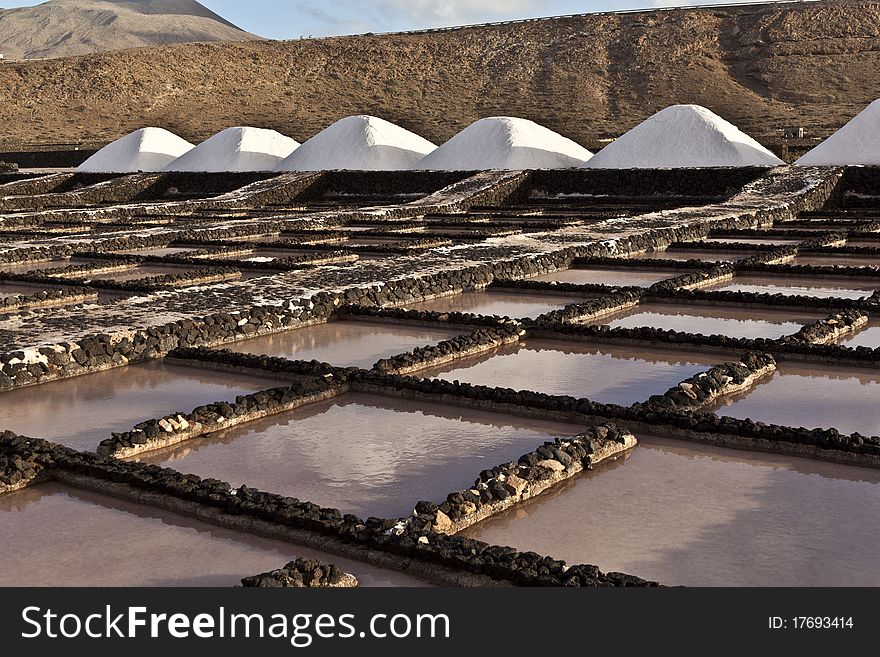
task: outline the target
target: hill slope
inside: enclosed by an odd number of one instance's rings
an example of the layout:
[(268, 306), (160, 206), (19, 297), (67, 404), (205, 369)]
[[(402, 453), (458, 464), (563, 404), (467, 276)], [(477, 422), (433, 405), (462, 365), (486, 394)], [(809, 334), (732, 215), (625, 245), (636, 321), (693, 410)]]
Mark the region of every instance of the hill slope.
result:
[(0, 52), (8, 59), (55, 58), (136, 47), (191, 42), (236, 41), (257, 38), (232, 24), (194, 0), (52, 0), (36, 6), (5, 10), (0, 9)]
[(532, 119), (587, 146), (594, 137), (619, 134), (663, 107), (676, 103), (697, 103), (709, 108), (760, 139), (788, 125), (802, 125), (815, 135), (836, 129), (880, 94), (880, 1), (854, 1), (787, 4), (584, 16), (443, 31), (294, 41), (183, 45), (108, 53), (80, 58), (0, 65), (0, 141), (44, 142), (90, 140), (107, 141), (145, 125), (160, 125), (194, 142), (233, 124), (273, 128), (302, 142), (344, 115), (367, 113), (386, 118), (439, 144), (479, 117), (506, 114)]

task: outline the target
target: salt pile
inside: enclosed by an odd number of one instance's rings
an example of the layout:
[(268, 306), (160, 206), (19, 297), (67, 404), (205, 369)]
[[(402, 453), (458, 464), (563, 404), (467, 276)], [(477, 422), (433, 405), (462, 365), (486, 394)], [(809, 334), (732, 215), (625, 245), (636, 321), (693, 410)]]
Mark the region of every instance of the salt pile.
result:
[(141, 171), (146, 172), (155, 172), (160, 171), (173, 161), (194, 148), (193, 144), (162, 128), (146, 127), (135, 131), (107, 145), (85, 161), (77, 170), (83, 172), (129, 173)]
[(460, 132), (419, 163), (415, 168), (431, 170), (510, 170), (566, 168), (579, 166), (592, 157), (592, 153), (571, 140), (530, 120), (513, 117), (491, 117), (478, 120)]
[(777, 166), (785, 163), (732, 124), (705, 108), (697, 105), (675, 105), (666, 108), (652, 116), (601, 150), (583, 166), (591, 168), (675, 168), (710, 167)]
[(415, 134), (380, 118), (360, 115), (341, 119), (307, 141), (276, 167), (276, 171), (316, 171), (341, 169), (354, 170), (403, 170), (410, 169), (427, 154), (436, 149), (434, 144)]
[(880, 165), (880, 99), (874, 101), (847, 124), (794, 163), (797, 165), (805, 166), (842, 165)]
[(280, 161), (287, 157), (299, 147), (298, 142), (273, 130), (250, 127), (232, 127), (219, 132), (168, 165), (165, 171), (213, 172), (272, 171)]

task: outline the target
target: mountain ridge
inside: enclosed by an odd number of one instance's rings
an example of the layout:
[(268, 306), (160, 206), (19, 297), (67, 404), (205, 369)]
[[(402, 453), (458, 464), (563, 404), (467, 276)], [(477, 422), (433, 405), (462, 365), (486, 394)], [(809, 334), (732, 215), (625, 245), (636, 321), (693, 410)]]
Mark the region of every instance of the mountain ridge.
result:
[(256, 38), (194, 0), (51, 0), (35, 6), (0, 10), (0, 53), (11, 60), (43, 59), (90, 54), (129, 48), (177, 43), (247, 40)]

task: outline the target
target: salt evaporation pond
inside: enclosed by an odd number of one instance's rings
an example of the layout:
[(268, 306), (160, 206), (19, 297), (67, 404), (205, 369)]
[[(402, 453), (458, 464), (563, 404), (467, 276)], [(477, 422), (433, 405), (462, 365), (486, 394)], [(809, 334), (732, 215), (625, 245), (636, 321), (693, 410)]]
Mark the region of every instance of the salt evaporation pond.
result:
[(581, 475), (567, 485), (532, 500), (466, 531), (465, 535), (488, 542), (552, 555), (572, 563), (590, 563), (606, 571), (626, 572), (669, 585), (738, 587), (759, 586), (880, 586), (880, 562), (875, 555), (880, 537), (880, 471), (781, 456), (737, 451), (639, 435), (640, 444), (630, 456)]
[(178, 276), (189, 273), (199, 268), (199, 265), (185, 266), (143, 264), (131, 268), (114, 271), (87, 274), (78, 276), (92, 279), (111, 280), (117, 282), (123, 282), (153, 277), (169, 275), (176, 275)]
[(612, 328), (637, 328), (646, 327), (707, 335), (725, 335), (730, 337), (755, 339), (759, 338), (774, 339), (797, 333), (805, 325), (827, 317), (827, 313), (812, 313), (782, 309), (750, 309), (733, 306), (657, 303), (647, 303), (595, 320), (590, 324), (607, 325)]
[(846, 338), (840, 343), (844, 346), (853, 348), (860, 347), (864, 347), (874, 349), (880, 348), (880, 319), (871, 319), (865, 328)]
[(730, 251), (692, 249), (677, 249), (671, 248), (666, 250), (652, 251), (632, 255), (631, 258), (660, 259), (666, 259), (679, 261), (696, 260), (701, 260), (715, 262), (734, 262), (758, 255), (760, 251), (750, 251), (744, 250)]
[(849, 254), (844, 254), (836, 255), (832, 254), (830, 255), (799, 255), (790, 263), (796, 265), (822, 266), (859, 267), (880, 267), (880, 257), (874, 256), (861, 256)]
[(534, 318), (551, 311), (560, 309), (568, 305), (585, 302), (587, 298), (513, 292), (489, 291), (481, 290), (443, 297), (421, 302), (407, 304), (407, 308), (415, 310), (446, 312), (455, 312), (504, 316), (515, 318)]
[(805, 240), (798, 238), (780, 238), (768, 237), (764, 238), (754, 237), (709, 237), (706, 241), (723, 244), (732, 243), (778, 246), (798, 244)]
[(404, 325), (346, 321), (333, 321), (327, 323), (273, 334), (239, 342), (226, 347), (238, 352), (302, 360), (326, 362), (337, 366), (370, 368), (376, 361), (442, 341), (461, 334), (468, 329), (450, 330)]
[(0, 571), (0, 586), (11, 587), (121, 587), (160, 587), (183, 586), (229, 587), (239, 585), (242, 578), (277, 569), (299, 557), (337, 564), (343, 571), (357, 575), (361, 586), (425, 586), (421, 581), (407, 575), (277, 540), (266, 539), (218, 527), (170, 512), (52, 483), (48, 483), (4, 496), (0, 500), (0, 549), (5, 565)]
[(734, 280), (721, 282), (704, 287), (705, 290), (754, 293), (763, 294), (780, 294), (788, 296), (807, 296), (823, 298), (835, 298), (856, 299), (871, 296), (875, 289), (880, 288), (880, 278), (873, 282), (865, 282), (861, 279), (854, 278), (806, 277), (791, 277), (752, 275), (737, 275)]
[(94, 265), (98, 261), (80, 258), (80, 259), (70, 258), (72, 259), (57, 259), (48, 261), (38, 262), (5, 263), (0, 265), (0, 271), (13, 274), (20, 274), (27, 273), (31, 271), (41, 271), (78, 265)]
[(672, 350), (529, 339), (482, 356), (458, 360), (446, 366), (431, 369), (418, 374), (480, 385), (535, 391), (553, 395), (566, 395), (598, 402), (626, 405), (647, 400), (650, 396), (663, 393), (687, 378), (704, 371), (724, 360), (722, 356)]
[(129, 431), (136, 423), (177, 412), (188, 413), (198, 405), (224, 400), (233, 400), (236, 396), (283, 385), (279, 380), (152, 362), (147, 362), (68, 379), (59, 380), (35, 386), (9, 390), (0, 395), (0, 427), (25, 435), (61, 443), (75, 449), (94, 451), (100, 442), (114, 432)]
[(622, 268), (618, 270), (598, 268), (573, 268), (541, 275), (530, 279), (531, 280), (549, 282), (557, 282), (579, 284), (600, 284), (612, 286), (632, 286), (647, 287), (664, 280), (688, 273), (686, 270), (669, 270), (663, 271), (643, 269)]
[(877, 402), (880, 398), (880, 374), (869, 369), (840, 367), (816, 364), (779, 363), (777, 372), (769, 378), (764, 379), (748, 391), (723, 398), (710, 408), (720, 415), (793, 427), (818, 428), (834, 428), (846, 434), (857, 432), (869, 436), (880, 436), (880, 415), (877, 411)]
[(163, 465), (183, 472), (219, 478), (237, 486), (243, 484), (354, 513), (360, 516), (398, 517), (409, 516), (418, 500), (443, 500), (448, 493), (471, 485), (478, 472), (529, 452), (553, 437), (576, 435), (583, 427), (433, 404), (360, 394), (347, 394), (337, 399), (310, 404), (294, 411), (276, 415), (144, 456), (145, 462)]

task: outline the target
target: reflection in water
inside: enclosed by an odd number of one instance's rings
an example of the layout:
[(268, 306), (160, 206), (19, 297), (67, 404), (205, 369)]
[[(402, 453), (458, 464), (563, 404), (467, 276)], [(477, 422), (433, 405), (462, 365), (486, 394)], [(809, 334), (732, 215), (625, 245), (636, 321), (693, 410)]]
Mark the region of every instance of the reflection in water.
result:
[(857, 432), (867, 436), (880, 435), (880, 416), (877, 412), (877, 402), (880, 397), (880, 374), (868, 369), (838, 367), (818, 364), (802, 365), (790, 363), (779, 363), (777, 372), (745, 393), (725, 397), (716, 404), (715, 411), (720, 415), (788, 426), (812, 428), (834, 428), (846, 434)]
[(880, 280), (873, 282), (863, 282), (857, 279), (809, 278), (761, 276), (736, 276), (733, 282), (723, 282), (708, 286), (703, 289), (710, 290), (774, 294), (810, 296), (824, 298), (833, 297), (855, 299), (871, 295), (875, 289), (880, 288)]
[(234, 586), (244, 577), (275, 569), (298, 557), (315, 558), (338, 565), (347, 572), (355, 574), (364, 586), (420, 586), (420, 582), (411, 577), (276, 540), (265, 539), (217, 527), (168, 512), (54, 484), (45, 484), (0, 498), (0, 548), (4, 561), (0, 574), (0, 586)]
[(562, 308), (569, 304), (582, 303), (584, 299), (560, 296), (549, 296), (545, 294), (532, 294), (492, 291), (474, 291), (412, 304), (406, 307), (416, 310), (447, 312), (457, 312), (505, 316), (515, 318), (533, 318), (550, 311)]
[(672, 350), (539, 340), (530, 339), (477, 358), (463, 359), (442, 367), (419, 372), (419, 376), (433, 376), (451, 380), (455, 379), (474, 384), (534, 391), (557, 395), (568, 395), (579, 398), (585, 397), (597, 402), (627, 405), (645, 400), (654, 394), (661, 394), (682, 381), (723, 361), (725, 357)]
[(597, 320), (590, 323), (600, 325), (607, 325), (613, 328), (634, 328), (647, 327), (708, 335), (718, 334), (738, 338), (760, 338), (775, 339), (798, 332), (805, 325), (827, 317), (823, 314), (786, 310), (751, 309), (734, 307), (690, 305), (655, 303), (647, 303)]
[(380, 359), (407, 352), (413, 349), (435, 343), (461, 334), (462, 330), (449, 330), (399, 325), (387, 325), (363, 322), (335, 321), (328, 323), (297, 329), (236, 343), (228, 347), (238, 352), (326, 362), (336, 365), (369, 368)]
[(146, 455), (143, 461), (168, 466), (187, 473), (219, 478), (237, 485), (245, 484), (365, 516), (392, 517), (409, 515), (418, 500), (442, 501), (449, 492), (471, 486), (478, 472), (529, 452), (553, 437), (573, 435), (583, 430), (578, 426), (360, 394), (350, 394), (338, 399), (314, 404), (186, 443), (182, 446)]
[(465, 535), (489, 542), (552, 555), (572, 563), (592, 563), (607, 571), (626, 572), (670, 585), (707, 586), (880, 586), (880, 562), (876, 558), (876, 546), (880, 540), (880, 471), (780, 456), (749, 453), (641, 436), (640, 444), (625, 463), (621, 460), (580, 476), (567, 486), (533, 500), (468, 530)]
[(875, 349), (880, 347), (880, 320), (872, 319), (866, 327), (854, 334), (845, 338), (841, 343), (842, 345), (853, 348), (860, 347), (865, 347)]
[(619, 270), (603, 269), (575, 268), (538, 276), (529, 280), (581, 284), (601, 284), (615, 286), (636, 286), (647, 287), (664, 280), (688, 273), (687, 270), (670, 270), (664, 271), (623, 268)]
[(178, 412), (188, 413), (201, 404), (233, 399), (238, 395), (283, 385), (280, 381), (211, 370), (169, 365), (158, 362), (148, 362), (35, 386), (7, 391), (0, 395), (0, 428), (21, 434), (62, 443), (76, 449), (93, 451), (103, 439), (110, 437), (111, 432), (127, 431), (141, 421)]

